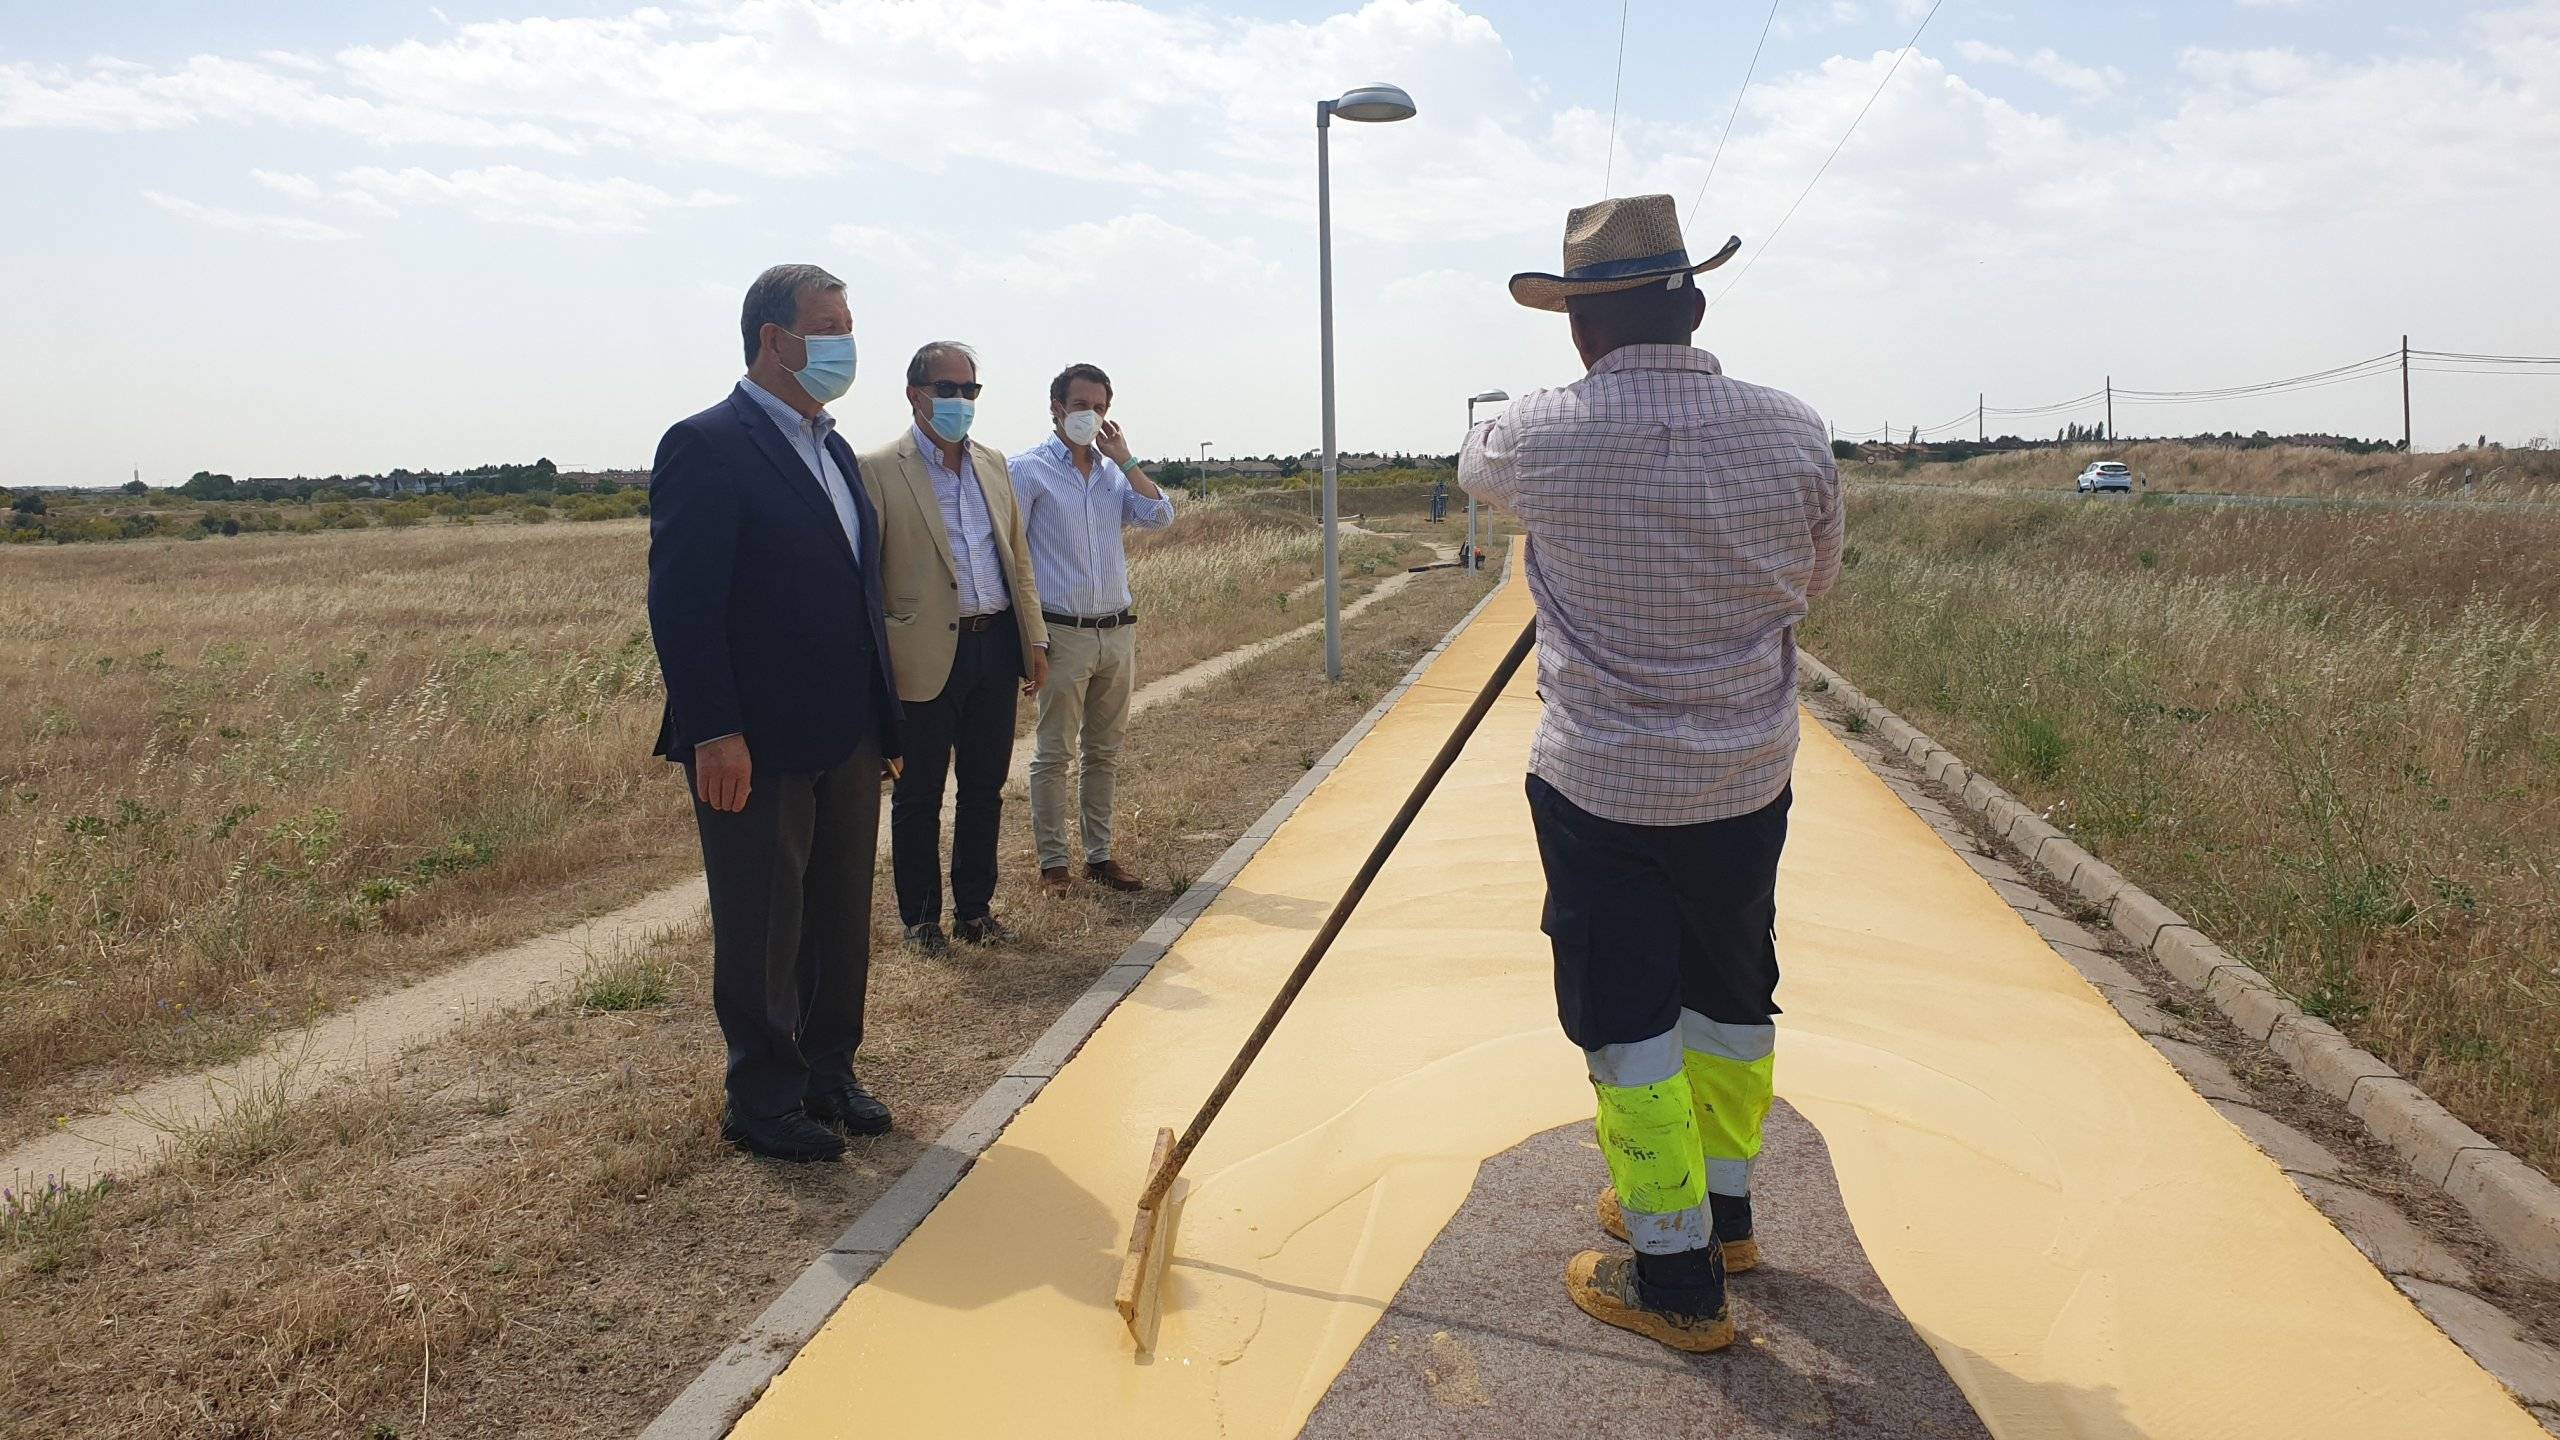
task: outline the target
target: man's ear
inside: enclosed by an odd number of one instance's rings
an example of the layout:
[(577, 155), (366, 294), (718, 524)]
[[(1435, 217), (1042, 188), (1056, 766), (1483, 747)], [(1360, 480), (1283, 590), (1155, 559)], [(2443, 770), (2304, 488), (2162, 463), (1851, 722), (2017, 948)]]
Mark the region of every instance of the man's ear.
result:
[(1689, 282), (1687, 297), (1688, 319), (1686, 328), (1692, 336), (1702, 326), (1706, 308), (1706, 297), (1702, 286), (1694, 275)]

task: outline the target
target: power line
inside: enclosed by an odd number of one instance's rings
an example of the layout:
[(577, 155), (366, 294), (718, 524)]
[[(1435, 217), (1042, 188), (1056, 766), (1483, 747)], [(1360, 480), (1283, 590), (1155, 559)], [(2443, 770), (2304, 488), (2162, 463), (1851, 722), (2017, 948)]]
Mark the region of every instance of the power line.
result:
[(2338, 367), (2284, 379), (2237, 386), (2177, 391), (2146, 391), (2118, 387), (2114, 392), (2118, 397), (2142, 400), (2189, 400), (2216, 399), (2285, 389), (2335, 378), (2359, 378), (2360, 373), (2379, 373), (2385, 369), (2396, 369), (2400, 356), (2396, 350)]
[(1754, 75), (1781, 0), (1773, 0), (1768, 15), (1734, 102), (1727, 124), (1720, 136), (1708, 170), (1691, 205), (1691, 220), (1694, 225), (1698, 210), (1738, 118), (1738, 112)]
[(1620, 32), (1618, 42), (1616, 66), (1613, 75), (1613, 93), (1607, 157), (1604, 167), (1604, 199), (1610, 194), (1614, 168), (1614, 142), (1622, 83), (1628, 12), (1632, 0), (1622, 0)]
[[(1979, 402), (1955, 418), (1935, 425), (1839, 433), (1837, 438), (1854, 442), (1878, 439), (1890, 442), (1897, 433), (1930, 437), (1997, 417), (2005, 423), (2060, 416), (2097, 407), (2102, 401), (2139, 406), (2173, 406), (2292, 395), (2400, 374), (2405, 353), (2397, 348), (2365, 359), (2278, 379), (2218, 387), (2147, 391), (2111, 385), (2067, 399), (2038, 405), (1993, 407)], [(2407, 369), (2414, 373), (2560, 378), (2560, 357), (2507, 355), (2407, 349)]]
[(1898, 53), (1881, 81), (1807, 185), (1745, 266), (1716, 297), (1717, 304), (1734, 289), (1756, 264), (1757, 259), (1766, 254), (1797, 210), (1818, 184), (1895, 75), (1945, 1), (1934, 0), (1907, 44)]

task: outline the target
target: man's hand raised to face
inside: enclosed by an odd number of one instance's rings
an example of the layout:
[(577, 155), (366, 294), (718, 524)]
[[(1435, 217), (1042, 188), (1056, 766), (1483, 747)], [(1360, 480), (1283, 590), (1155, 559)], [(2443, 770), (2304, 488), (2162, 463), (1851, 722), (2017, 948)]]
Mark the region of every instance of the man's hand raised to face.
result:
[(1105, 420), (1102, 424), (1095, 438), (1095, 448), (1115, 463), (1124, 467), (1130, 463), (1132, 453), (1123, 431), (1117, 422)]
[(716, 811), (733, 813), (742, 810), (748, 801), (751, 785), (751, 762), (744, 735), (730, 735), (695, 747), (693, 767), (696, 792), (701, 801)]

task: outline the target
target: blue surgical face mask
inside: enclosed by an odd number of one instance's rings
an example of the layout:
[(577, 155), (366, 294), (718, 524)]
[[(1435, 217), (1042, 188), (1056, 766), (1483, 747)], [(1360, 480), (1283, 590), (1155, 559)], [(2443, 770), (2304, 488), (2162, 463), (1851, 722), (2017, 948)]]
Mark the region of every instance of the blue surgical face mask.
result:
[(931, 427), (935, 434), (946, 443), (958, 444), (967, 438), (974, 416), (975, 402), (965, 398), (936, 398), (932, 400)]
[(807, 364), (791, 373), (807, 394), (821, 405), (829, 404), (847, 394), (852, 386), (856, 369), (856, 348), (853, 336), (847, 335), (815, 335), (802, 337), (807, 353)]

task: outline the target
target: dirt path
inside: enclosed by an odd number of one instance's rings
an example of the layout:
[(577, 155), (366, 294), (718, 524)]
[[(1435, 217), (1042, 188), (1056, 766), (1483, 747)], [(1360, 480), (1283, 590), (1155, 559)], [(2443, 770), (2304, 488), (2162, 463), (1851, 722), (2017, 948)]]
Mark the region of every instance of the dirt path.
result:
[[(128, 1091), (98, 1109), (62, 1118), (52, 1131), (0, 1154), (0, 1180), (14, 1188), (41, 1190), (56, 1178), (68, 1187), (155, 1164), (175, 1135), (187, 1133), (248, 1103), (266, 1105), (290, 1101), (446, 1035), (473, 1018), (539, 1001), (599, 963), (639, 951), (700, 915), (706, 897), (698, 873), (610, 913), (479, 957), (413, 985), (374, 997), (297, 1031), (278, 1036), (255, 1054), (229, 1065), (163, 1078)], [(1265, 653), (1321, 630), (1320, 619), (1214, 656), (1142, 686), (1131, 700), (1132, 716), (1189, 694)], [(1407, 572), (1388, 577), (1342, 611), (1346, 621), (1401, 593), (1413, 577)], [(1018, 744), (1011, 779), (1017, 786), (1026, 779), (1030, 748)]]

